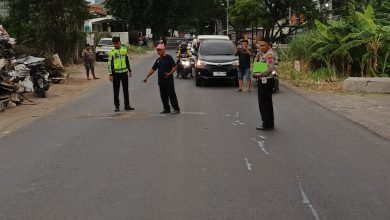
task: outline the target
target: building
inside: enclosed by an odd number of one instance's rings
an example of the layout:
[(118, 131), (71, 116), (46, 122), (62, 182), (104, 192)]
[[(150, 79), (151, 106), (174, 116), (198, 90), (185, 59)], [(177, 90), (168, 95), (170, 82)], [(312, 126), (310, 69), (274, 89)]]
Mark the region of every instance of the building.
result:
[(7, 17), (9, 13), (9, 8), (8, 1), (0, 1), (0, 17)]
[(105, 0), (95, 0), (95, 4), (103, 5), (103, 4)]

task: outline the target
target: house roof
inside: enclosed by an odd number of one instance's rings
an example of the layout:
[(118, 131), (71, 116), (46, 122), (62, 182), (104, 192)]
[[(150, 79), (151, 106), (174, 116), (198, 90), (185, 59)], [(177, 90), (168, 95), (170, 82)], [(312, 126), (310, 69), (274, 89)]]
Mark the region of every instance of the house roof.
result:
[(89, 5), (88, 8), (89, 13), (94, 14), (96, 14), (106, 16), (107, 14), (107, 12), (105, 8), (101, 6), (96, 4), (91, 4), (93, 5)]
[(116, 20), (116, 19), (111, 16), (112, 15), (107, 15), (107, 16), (99, 18), (96, 18), (88, 20), (90, 22), (95, 24), (108, 22)]

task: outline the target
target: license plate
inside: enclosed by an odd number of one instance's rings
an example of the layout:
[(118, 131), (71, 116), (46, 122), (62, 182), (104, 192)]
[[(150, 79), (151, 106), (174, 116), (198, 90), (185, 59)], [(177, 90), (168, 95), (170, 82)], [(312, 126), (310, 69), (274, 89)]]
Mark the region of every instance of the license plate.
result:
[(213, 76), (226, 76), (226, 72), (213, 72)]

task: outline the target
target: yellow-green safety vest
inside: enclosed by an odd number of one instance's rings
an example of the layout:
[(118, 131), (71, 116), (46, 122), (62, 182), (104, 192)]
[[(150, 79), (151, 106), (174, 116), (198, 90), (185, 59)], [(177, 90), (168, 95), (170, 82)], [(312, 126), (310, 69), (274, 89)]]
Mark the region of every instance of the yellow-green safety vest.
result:
[[(127, 48), (121, 47), (120, 49), (116, 49), (116, 48), (110, 50), (108, 58), (108, 72), (110, 75), (114, 73), (124, 73), (130, 70), (130, 66), (128, 67), (127, 68), (126, 60), (128, 60)], [(112, 69), (112, 65), (113, 67), (115, 69)]]

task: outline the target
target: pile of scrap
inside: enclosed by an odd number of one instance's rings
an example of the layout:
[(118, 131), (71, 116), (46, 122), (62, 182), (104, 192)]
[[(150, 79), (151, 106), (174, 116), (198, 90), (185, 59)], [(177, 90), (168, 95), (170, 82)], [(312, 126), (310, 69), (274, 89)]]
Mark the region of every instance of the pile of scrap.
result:
[(63, 82), (66, 78), (61, 61), (57, 55), (55, 55), (54, 59), (49, 61), (39, 57), (30, 56), (25, 53), (16, 54), (15, 49), (16, 40), (10, 37), (6, 30), (0, 24), (0, 111), (4, 111), (10, 102), (17, 104), (20, 104), (25, 99), (23, 94), (33, 92), (40, 97), (45, 97), (45, 93), (49, 88), (49, 82), (58, 83)]

